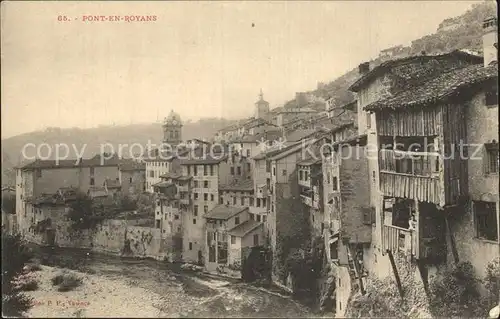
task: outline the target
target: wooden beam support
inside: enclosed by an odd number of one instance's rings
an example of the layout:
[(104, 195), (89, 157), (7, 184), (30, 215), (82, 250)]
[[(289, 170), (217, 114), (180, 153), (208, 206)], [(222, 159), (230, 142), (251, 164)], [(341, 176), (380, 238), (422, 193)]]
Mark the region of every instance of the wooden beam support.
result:
[(395, 262), (393, 254), (391, 250), (388, 250), (388, 254), (391, 264), (395, 278), (398, 290), (402, 299), (404, 299), (404, 293), (403, 291), (401, 281), (398, 272)]

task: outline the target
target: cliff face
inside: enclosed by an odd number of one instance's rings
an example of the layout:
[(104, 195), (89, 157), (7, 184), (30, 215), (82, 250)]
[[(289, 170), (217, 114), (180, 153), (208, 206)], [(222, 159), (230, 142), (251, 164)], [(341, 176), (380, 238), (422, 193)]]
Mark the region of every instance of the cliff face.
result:
[[(485, 19), (491, 16), (497, 16), (496, 2), (492, 1), (486, 1), (474, 5), (472, 8), (460, 16), (444, 20), (438, 27), (437, 32), (412, 41), (411, 46), (407, 47), (399, 46), (397, 58), (419, 54), (423, 51), (429, 54), (434, 54), (448, 52), (455, 50), (465, 49), (477, 52), (482, 52), (482, 24)], [(336, 105), (342, 105), (347, 103), (354, 99), (353, 94), (346, 89), (358, 78), (358, 69), (356, 68), (328, 83), (321, 83), (316, 90), (304, 93), (311, 94), (327, 99), (333, 97)], [(373, 60), (370, 64), (375, 66), (388, 59), (382, 56)], [(285, 107), (295, 107), (296, 103), (294, 99), (286, 104)]]

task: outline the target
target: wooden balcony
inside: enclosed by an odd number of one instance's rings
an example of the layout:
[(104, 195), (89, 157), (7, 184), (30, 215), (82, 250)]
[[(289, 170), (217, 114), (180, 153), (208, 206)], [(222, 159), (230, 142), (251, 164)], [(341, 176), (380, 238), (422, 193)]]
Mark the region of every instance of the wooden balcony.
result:
[(384, 196), (406, 198), (429, 202), (436, 204), (440, 204), (443, 191), (440, 185), (439, 172), (439, 154), (426, 152), (406, 152), (395, 150), (390, 150), (382, 149), (379, 153), (380, 179), (380, 189)]
[(313, 202), (312, 197), (310, 197), (307, 195), (305, 195), (301, 194), (300, 197), (303, 203), (308, 206), (311, 207), (313, 207)]
[(257, 187), (256, 198), (267, 198), (268, 194), (268, 189), (267, 185), (258, 185)]
[(419, 258), (417, 243), (417, 238), (415, 237), (413, 232), (407, 229), (395, 226), (389, 225), (383, 225), (382, 240), (382, 246), (384, 252), (390, 251), (396, 253), (400, 251), (405, 253), (410, 254), (416, 258)]

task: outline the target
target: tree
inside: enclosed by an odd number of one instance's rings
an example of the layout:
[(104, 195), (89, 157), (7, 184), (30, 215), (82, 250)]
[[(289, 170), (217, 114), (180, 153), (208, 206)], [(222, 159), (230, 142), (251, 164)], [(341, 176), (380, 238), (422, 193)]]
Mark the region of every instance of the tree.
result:
[(10, 214), (15, 214), (16, 210), (16, 199), (14, 194), (2, 194), (2, 210), (7, 213)]
[(22, 273), (25, 265), (31, 258), (31, 254), (26, 246), (23, 244), (19, 235), (13, 236), (2, 231), (2, 309), (3, 315), (10, 316), (14, 316), (18, 317), (23, 315), (31, 306), (31, 299), (21, 292), (18, 287), (15, 286), (13, 281)]
[(75, 201), (70, 204), (70, 209), (68, 214), (68, 218), (72, 221), (72, 225), (71, 225), (73, 229), (88, 229), (93, 227), (96, 223), (96, 219), (93, 213), (94, 210), (92, 201), (89, 197), (84, 194), (79, 193)]

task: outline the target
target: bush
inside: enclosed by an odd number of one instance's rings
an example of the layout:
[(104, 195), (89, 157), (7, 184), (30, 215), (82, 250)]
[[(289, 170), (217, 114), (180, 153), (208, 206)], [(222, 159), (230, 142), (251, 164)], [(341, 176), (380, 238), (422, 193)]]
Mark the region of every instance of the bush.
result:
[(486, 302), (488, 303), (486, 306), (491, 308), (497, 304), (500, 297), (500, 258), (496, 258), (490, 262), (487, 266), (486, 271), (486, 276), (484, 280), (485, 286), (488, 292), (488, 297)]
[(12, 236), (2, 231), (2, 307), (2, 314), (8, 316), (13, 316), (18, 317), (23, 315), (31, 306), (31, 298), (28, 297), (20, 292), (19, 288), (16, 284), (16, 280), (23, 272), (24, 265), (31, 259), (31, 254), (27, 248), (22, 242), (20, 236)]
[(430, 305), (431, 311), (435, 316), (449, 317), (462, 316), (469, 317), (474, 316), (479, 312), (484, 311), (481, 306), (480, 294), (478, 288), (479, 280), (474, 275), (472, 263), (467, 262), (462, 262), (445, 272), (443, 276), (433, 281), (430, 287)]
[(38, 281), (34, 279), (31, 279), (31, 280), (24, 282), (20, 284), (20, 290), (25, 291), (36, 291), (39, 287)]
[(62, 292), (71, 291), (78, 287), (82, 284), (82, 280), (76, 276), (72, 274), (61, 274), (52, 278), (52, 285), (55, 286), (59, 286), (58, 291)]
[(406, 314), (409, 309), (408, 305), (402, 301), (398, 291), (392, 279), (391, 278), (382, 280), (373, 279), (368, 287), (365, 295), (358, 293), (354, 295), (351, 299), (346, 313), (346, 317), (360, 318), (361, 317), (393, 317), (400, 318), (407, 317)]
[(41, 270), (41, 266), (38, 264), (34, 263), (30, 263), (25, 266), (25, 270), (28, 272), (34, 272), (39, 271)]

